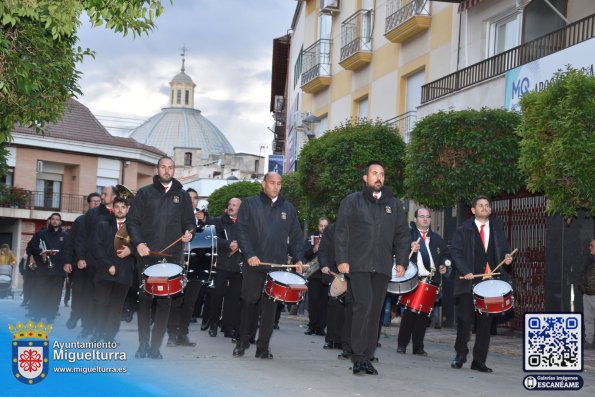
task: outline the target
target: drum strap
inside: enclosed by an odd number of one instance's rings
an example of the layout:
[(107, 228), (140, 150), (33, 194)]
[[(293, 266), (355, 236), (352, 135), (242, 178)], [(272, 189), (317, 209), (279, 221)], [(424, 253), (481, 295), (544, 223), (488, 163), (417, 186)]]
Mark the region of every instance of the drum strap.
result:
[(431, 262), (428, 249), (427, 248), (426, 244), (422, 241), (420, 241), (420, 251), (423, 263), (425, 268), (429, 271), (431, 267)]

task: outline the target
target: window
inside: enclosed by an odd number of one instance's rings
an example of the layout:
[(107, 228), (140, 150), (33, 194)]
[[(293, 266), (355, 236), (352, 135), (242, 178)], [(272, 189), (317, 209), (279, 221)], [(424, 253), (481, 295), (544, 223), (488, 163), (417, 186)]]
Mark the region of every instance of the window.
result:
[(179, 104), (181, 104), (181, 90), (177, 90), (177, 99), (176, 103)]
[(368, 117), (368, 97), (363, 98), (357, 102), (357, 115), (358, 119), (367, 119)]
[(7, 171), (6, 175), (4, 176), (0, 176), (0, 184), (4, 184), (10, 186), (14, 185), (13, 184), (14, 167), (10, 167)]
[(188, 105), (189, 103), (189, 90), (185, 90), (185, 105)]
[(293, 87), (295, 88), (300, 79), (302, 71), (302, 65), (303, 49), (303, 45), (301, 46), (298, 57), (294, 66), (294, 83)]
[(175, 104), (174, 103), (174, 93), (172, 89), (171, 96), (171, 105)]
[(184, 155), (184, 166), (191, 166), (192, 164), (192, 153), (188, 152), (187, 151)]
[(521, 43), (520, 39), (522, 12), (515, 12), (491, 21), (489, 26), (488, 43), (488, 57), (494, 56), (517, 46)]
[(58, 210), (60, 209), (61, 187), (61, 181), (41, 179), (37, 179), (36, 183), (35, 206), (40, 207), (47, 209)]

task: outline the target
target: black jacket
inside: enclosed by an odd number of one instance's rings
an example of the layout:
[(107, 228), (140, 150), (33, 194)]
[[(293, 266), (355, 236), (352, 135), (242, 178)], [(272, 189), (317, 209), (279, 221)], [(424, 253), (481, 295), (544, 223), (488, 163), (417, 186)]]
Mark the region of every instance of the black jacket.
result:
[(79, 215), (75, 220), (71, 226), (69, 235), (71, 242), (71, 251), (70, 255), (71, 259), (71, 263), (73, 266), (73, 271), (77, 268), (76, 266), (78, 259), (84, 259), (86, 250), (85, 251), (85, 246), (86, 242), (84, 225), (85, 221), (85, 215)]
[(377, 272), (385, 275), (390, 278), (394, 254), (396, 257), (396, 263), (407, 267), (410, 245), (409, 227), (400, 200), (394, 196), (388, 188), (383, 187), (381, 196), (377, 201), (373, 198), (371, 189), (364, 187), (363, 191), (350, 194), (341, 202), (336, 224), (335, 237), (335, 255), (337, 264), (349, 263), (350, 267), (349, 272)]
[[(70, 237), (60, 228), (57, 230), (50, 228), (41, 230), (36, 233), (28, 245), (30, 252), (33, 255), (37, 265), (37, 271), (42, 274), (65, 277), (66, 274), (63, 269), (63, 265), (70, 263)], [(41, 254), (43, 250), (41, 246), (43, 240), (46, 250), (58, 250), (59, 252), (52, 256), (48, 256), (48, 261), (43, 261)]]
[[(93, 236), (91, 244), (91, 249), (96, 252), (97, 264), (94, 281), (108, 281), (131, 286), (135, 274), (134, 267), (134, 255), (133, 253), (125, 258), (118, 258), (115, 251), (114, 244), (114, 237), (117, 231), (117, 222), (114, 216), (112, 215), (105, 220), (100, 222)], [(113, 264), (116, 268), (116, 272), (114, 276), (110, 275), (108, 270)]]
[[(151, 251), (159, 251), (165, 248), (184, 234), (186, 230), (195, 233), (196, 223), (190, 197), (187, 192), (183, 190), (180, 182), (173, 178), (171, 188), (165, 193), (159, 180), (158, 176), (154, 176), (152, 184), (139, 189), (127, 215), (127, 230), (131, 238), (131, 247), (136, 254), (136, 247), (141, 243), (145, 243)], [(166, 253), (172, 255), (176, 262), (182, 257), (183, 245), (181, 241), (168, 249)]]
[[(471, 217), (458, 227), (453, 237), (450, 250), (453, 262), (454, 288), (454, 296), (466, 293), (472, 293), (473, 285), (483, 280), (481, 278), (477, 278), (472, 281), (459, 279), (459, 277), (469, 273), (480, 274), (485, 270), (485, 264), (480, 268), (475, 268), (475, 250), (476, 238), (480, 239), (475, 222), (475, 218)], [(506, 238), (501, 222), (495, 218), (490, 218), (489, 222), (490, 230), (490, 235), (488, 244), (494, 244), (494, 250), (497, 263), (491, 265), (492, 270), (504, 259), (506, 254), (510, 252), (510, 246)], [(506, 281), (511, 278), (508, 276), (511, 266), (503, 265), (498, 271), (500, 275), (495, 277)]]
[[(335, 261), (334, 244), (334, 239), (336, 223), (331, 223), (326, 227), (321, 239), (318, 253), (318, 257), (321, 269), (324, 267), (328, 267), (331, 272), (338, 273)], [(322, 281), (328, 284), (332, 282), (334, 276), (330, 275), (322, 274)]]
[(99, 254), (92, 246), (94, 236), (98, 229), (101, 222), (106, 222), (114, 216), (110, 210), (102, 203), (98, 207), (90, 209), (84, 216), (84, 230), (83, 235), (84, 241), (80, 241), (81, 237), (79, 236), (76, 243), (82, 245), (78, 248), (81, 252), (81, 257), (78, 259), (85, 259), (88, 267), (96, 268), (100, 260)]
[[(287, 240), (289, 236), (289, 254), (297, 261), (304, 261), (303, 253), (302, 236), (296, 210), (293, 205), (279, 195), (275, 203), (262, 191), (258, 195), (249, 197), (242, 204), (239, 210), (237, 223), (238, 231), (238, 241), (243, 254), (246, 260), (256, 255), (262, 262), (282, 264), (287, 264), (288, 247)], [(267, 271), (271, 269), (263, 266), (262, 271)], [(246, 270), (251, 267), (245, 266)]]
[[(317, 258), (320, 252), (314, 252), (314, 247), (311, 242), (311, 238), (309, 238), (304, 241), (303, 249), (304, 253), (304, 257), (307, 262), (310, 262)], [(320, 269), (310, 275), (309, 279), (320, 279), (322, 276)], [(321, 237), (318, 233), (313, 235)], [(320, 244), (319, 247), (320, 250)]]
[(208, 217), (206, 220), (206, 224), (215, 226), (217, 234), (217, 250), (218, 254), (216, 268), (232, 272), (241, 272), (240, 263), (242, 260), (242, 255), (238, 250), (230, 257), (230, 242), (238, 240), (238, 234), (237, 221), (235, 224), (233, 221), (226, 213), (218, 217)]
[[(441, 265), (445, 265), (445, 261), (450, 259), (450, 252), (448, 247), (440, 235), (434, 232), (429, 228), (425, 238), (430, 238), (429, 247), (429, 252), (436, 267), (436, 272), (433, 279), (435, 281), (439, 280), (440, 276), (438, 269)], [(421, 238), (421, 234), (414, 223), (412, 223), (411, 236), (411, 242), (416, 241), (420, 238), (419, 245), (423, 244)], [(418, 252), (413, 254), (410, 260), (417, 265), (418, 260), (417, 256), (422, 254)], [(447, 271), (444, 275), (444, 277), (448, 277), (451, 272), (451, 268), (447, 266)], [(429, 273), (432, 270), (424, 264), (424, 266)]]

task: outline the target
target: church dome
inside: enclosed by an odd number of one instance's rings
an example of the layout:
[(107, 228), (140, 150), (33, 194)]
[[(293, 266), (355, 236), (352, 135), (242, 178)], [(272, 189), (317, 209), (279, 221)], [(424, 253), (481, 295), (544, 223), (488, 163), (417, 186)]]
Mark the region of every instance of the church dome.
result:
[(181, 70), (170, 82), (170, 100), (169, 107), (163, 108), (161, 112), (153, 116), (131, 132), (130, 137), (140, 143), (158, 148), (173, 158), (175, 147), (201, 149), (201, 159), (206, 159), (211, 155), (232, 154), (236, 152), (225, 136), (215, 125), (202, 115), (200, 110), (194, 108), (194, 90), (196, 86), (191, 77), (186, 74), (184, 64), (186, 59), (182, 58), (182, 65)]

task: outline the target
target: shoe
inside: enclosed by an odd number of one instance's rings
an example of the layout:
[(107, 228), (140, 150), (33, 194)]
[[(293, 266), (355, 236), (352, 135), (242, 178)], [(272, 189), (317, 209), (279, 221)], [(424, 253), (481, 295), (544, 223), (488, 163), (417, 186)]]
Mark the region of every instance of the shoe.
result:
[(163, 357), (159, 351), (160, 350), (154, 350), (156, 351), (151, 351), (148, 353), (148, 357), (152, 359), (163, 359)]
[(166, 344), (167, 347), (174, 347), (178, 345), (177, 338), (173, 337), (170, 336)]
[(71, 318), (68, 319), (66, 323), (66, 327), (69, 329), (71, 329), (75, 328), (77, 324), (77, 320), (76, 319), (71, 317)]
[(236, 344), (236, 346), (233, 351), (233, 356), (236, 357), (240, 357), (244, 356), (245, 351), (249, 346), (249, 344), (244, 344), (240, 341), (239, 340)]
[(141, 344), (135, 354), (135, 358), (139, 359), (148, 357), (147, 356), (147, 345), (143, 344)]
[(308, 328), (304, 333), (306, 335), (311, 335), (315, 334), (314, 330)]
[(184, 336), (178, 336), (177, 340), (177, 344), (181, 346), (187, 346), (192, 347), (196, 346), (196, 343), (190, 341), (187, 335), (182, 335)]
[(488, 367), (483, 363), (478, 362), (476, 361), (472, 361), (470, 369), (475, 370), (486, 373), (492, 373), (493, 371), (492, 369)]
[(341, 360), (347, 360), (351, 358), (351, 354), (346, 352), (343, 352), (339, 354), (337, 358)]
[(425, 356), (423, 357), (428, 356), (428, 353), (422, 349), (423, 350), (413, 351), (413, 353), (414, 355)]
[(379, 361), (378, 357), (372, 357), (368, 360), (371, 362), (375, 362), (378, 363)]
[(352, 370), (354, 375), (364, 375), (366, 372), (367, 374), (367, 367), (366, 362), (362, 361), (357, 361), (353, 363), (353, 365)]
[(209, 320), (203, 320), (201, 324), (201, 328), (200, 326), (201, 331), (204, 331), (208, 329), (209, 327)]
[(134, 312), (132, 310), (128, 309), (124, 311), (122, 315), (122, 321), (129, 323), (132, 321)]
[(218, 332), (217, 327), (210, 326), (208, 333), (210, 337), (216, 337)]
[(239, 341), (239, 337), (233, 337), (231, 340), (232, 343), (237, 343)]
[(252, 336), (249, 340), (250, 345), (251, 344), (255, 344), (256, 342), (255, 338), (253, 337)]
[(315, 333), (313, 334), (320, 336), (326, 336), (326, 333), (324, 331), (320, 331), (318, 330), (313, 332)]
[(276, 323), (273, 327), (273, 329), (278, 330), (280, 329), (279, 325), (277, 324)]
[(370, 361), (367, 361), (363, 364), (365, 364), (365, 370), (366, 374), (371, 375), (378, 375), (378, 372), (374, 367)]
[(379, 342), (378, 341), (376, 346), (378, 347), (381, 347), (381, 343)]
[(451, 367), (457, 369), (463, 368), (462, 367), (462, 366), (466, 361), (466, 356), (461, 355), (457, 354), (455, 358), (451, 363)]
[(406, 347), (400, 346), (398, 346), (397, 349), (397, 353), (404, 354), (406, 354)]
[(342, 343), (340, 342), (335, 342), (334, 344), (334, 348), (337, 349), (342, 350)]
[(261, 350), (257, 349), (255, 356), (255, 358), (268, 359), (273, 359), (273, 356), (268, 349), (263, 349)]
[(323, 349), (330, 350), (330, 349), (334, 349), (335, 345), (335, 344), (336, 343), (328, 341), (330, 342), (326, 342), (323, 346)]

